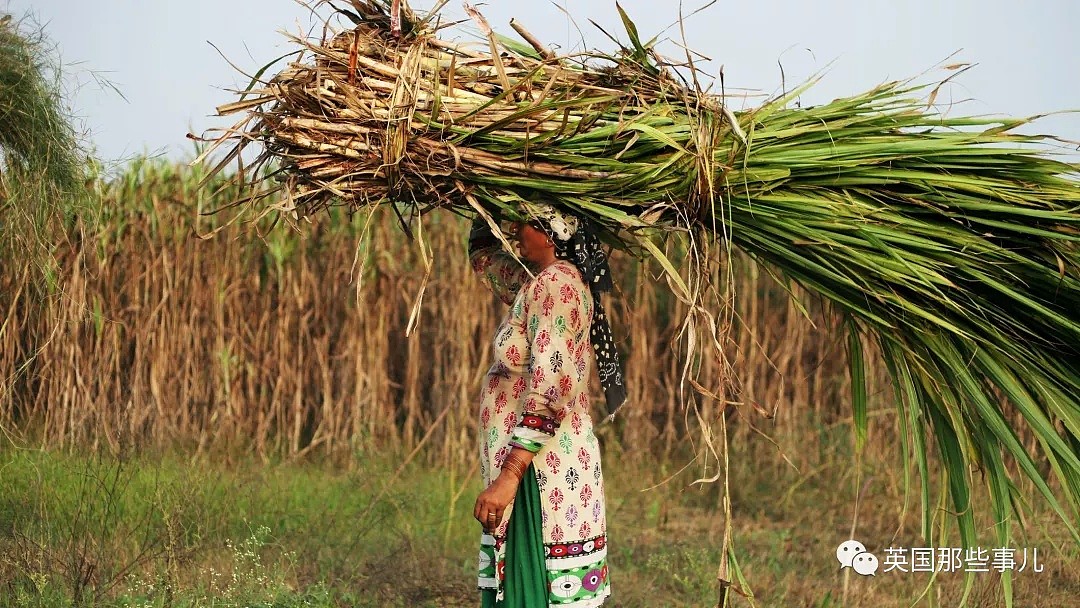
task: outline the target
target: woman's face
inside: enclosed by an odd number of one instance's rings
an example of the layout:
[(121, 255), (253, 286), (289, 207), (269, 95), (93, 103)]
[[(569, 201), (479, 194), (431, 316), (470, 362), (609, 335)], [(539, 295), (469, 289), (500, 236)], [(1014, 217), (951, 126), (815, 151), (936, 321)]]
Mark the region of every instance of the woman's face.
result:
[(514, 222), (511, 229), (517, 243), (518, 254), (526, 261), (537, 264), (549, 261), (554, 254), (554, 245), (546, 233), (524, 222)]

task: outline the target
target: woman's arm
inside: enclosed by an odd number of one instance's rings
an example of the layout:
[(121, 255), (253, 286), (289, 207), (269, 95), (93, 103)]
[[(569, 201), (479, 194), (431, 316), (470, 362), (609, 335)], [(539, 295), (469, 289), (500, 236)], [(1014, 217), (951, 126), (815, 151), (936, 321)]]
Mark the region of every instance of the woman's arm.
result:
[(498, 476), (478, 497), (474, 507), (474, 516), (485, 528), (488, 533), (494, 533), (495, 529), (502, 520), (506, 507), (514, 500), (518, 488), (534, 456), (532, 452), (519, 447), (514, 447), (504, 459)]

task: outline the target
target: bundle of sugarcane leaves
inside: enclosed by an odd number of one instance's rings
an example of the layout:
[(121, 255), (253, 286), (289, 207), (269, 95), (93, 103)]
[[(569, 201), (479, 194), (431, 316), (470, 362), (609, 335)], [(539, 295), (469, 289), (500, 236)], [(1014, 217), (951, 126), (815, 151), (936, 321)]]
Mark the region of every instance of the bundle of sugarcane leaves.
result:
[[(1079, 539), (1074, 525), (1080, 500), (1080, 191), (1076, 165), (1053, 157), (1052, 137), (1017, 134), (1031, 119), (950, 117), (934, 110), (936, 87), (899, 82), (816, 107), (791, 107), (801, 88), (749, 111), (733, 112), (653, 51), (623, 13), (629, 42), (616, 53), (557, 57), (514, 23), (525, 44), (493, 33), (478, 13), (470, 12), (482, 35), (480, 45), (457, 45), (438, 39), (437, 12), (419, 16), (402, 5), (357, 0), (337, 13), (340, 26), (316, 41), (295, 37), (299, 57), (269, 80), (258, 74), (239, 101), (219, 108), (221, 114), (241, 113), (243, 118), (208, 149), (230, 145), (216, 170), (242, 159), (244, 147), (257, 142), (262, 150), (240, 176), (271, 175), (271, 187), (254, 183), (247, 201), (293, 219), (338, 204), (357, 210), (387, 203), (399, 213), (422, 214), (437, 208), (513, 218), (521, 201), (543, 199), (596, 220), (612, 244), (658, 258), (676, 295), (702, 304), (693, 284), (701, 267), (676, 268), (664, 254), (665, 240), (682, 239), (698, 252), (715, 245), (738, 248), (846, 313), (857, 436), (865, 437), (867, 394), (861, 336), (880, 349), (892, 377), (909, 456), (922, 474), (923, 534), (930, 535), (928, 436), (936, 441), (963, 542), (973, 544), (975, 527), (969, 494), (974, 470), (988, 484), (1001, 543), (1008, 543), (1012, 510), (1023, 502), (1010, 471), (1021, 471)], [(1019, 414), (1042, 451), (1030, 454), (1012, 422)]]

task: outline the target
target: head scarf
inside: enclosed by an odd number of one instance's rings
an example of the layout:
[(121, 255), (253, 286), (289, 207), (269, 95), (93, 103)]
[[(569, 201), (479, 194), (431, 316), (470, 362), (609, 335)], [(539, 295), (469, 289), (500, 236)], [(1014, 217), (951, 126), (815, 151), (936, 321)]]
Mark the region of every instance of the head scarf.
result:
[(594, 312), (590, 329), (590, 338), (597, 362), (598, 373), (605, 397), (610, 418), (625, 401), (626, 393), (621, 362), (601, 300), (601, 293), (611, 290), (613, 286), (607, 256), (602, 247), (594, 224), (586, 218), (562, 212), (545, 203), (529, 203), (527, 209), (533, 220), (529, 222), (552, 237), (557, 258), (569, 261), (577, 268), (592, 295)]

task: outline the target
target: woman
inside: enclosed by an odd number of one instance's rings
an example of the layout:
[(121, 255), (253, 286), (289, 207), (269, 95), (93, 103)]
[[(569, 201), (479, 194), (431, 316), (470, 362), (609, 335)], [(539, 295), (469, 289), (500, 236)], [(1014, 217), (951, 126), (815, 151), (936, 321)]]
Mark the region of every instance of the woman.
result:
[(479, 583), (483, 608), (546, 608), (550, 606), (589, 608), (602, 605), (610, 590), (607, 565), (605, 504), (599, 447), (590, 420), (588, 390), (592, 356), (595, 352), (610, 412), (625, 400), (620, 365), (598, 294), (611, 287), (608, 265), (597, 237), (585, 219), (558, 212), (548, 205), (530, 204), (526, 211), (535, 221), (513, 225), (519, 255), (529, 266), (532, 274), (502, 248), (487, 226), (477, 219), (470, 236), (470, 258), (482, 281), (510, 307), (493, 341), (495, 359), (483, 386), (480, 413), (481, 471), (486, 488), (477, 499), (473, 513), (482, 525)]

